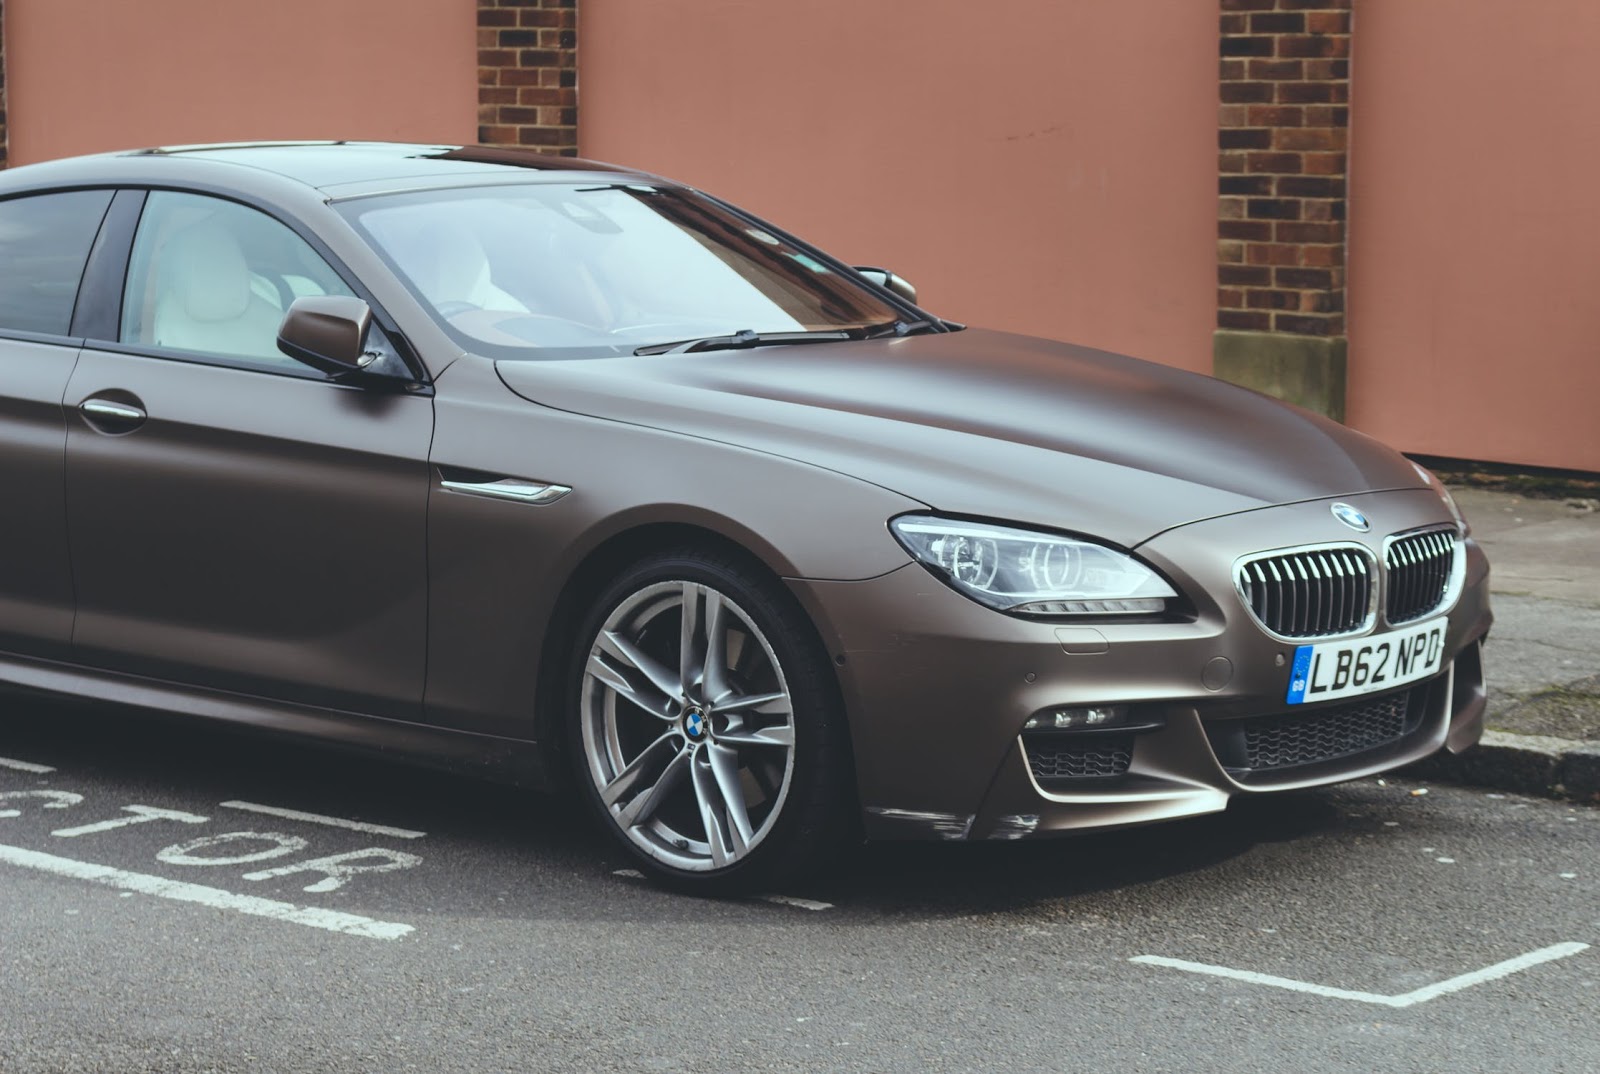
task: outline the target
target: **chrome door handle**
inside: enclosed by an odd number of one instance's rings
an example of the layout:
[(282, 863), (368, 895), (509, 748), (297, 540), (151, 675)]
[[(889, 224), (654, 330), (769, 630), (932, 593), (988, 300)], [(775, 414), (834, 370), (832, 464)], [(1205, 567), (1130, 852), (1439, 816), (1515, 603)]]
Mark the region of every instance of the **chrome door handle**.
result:
[(485, 481), (452, 480), (441, 475), (440, 488), (451, 492), (503, 499), (529, 504), (549, 504), (573, 491), (570, 487), (515, 478), (502, 478)]
[(78, 408), (90, 425), (109, 431), (128, 431), (142, 424), (148, 415), (140, 406), (99, 398), (91, 398), (82, 402)]

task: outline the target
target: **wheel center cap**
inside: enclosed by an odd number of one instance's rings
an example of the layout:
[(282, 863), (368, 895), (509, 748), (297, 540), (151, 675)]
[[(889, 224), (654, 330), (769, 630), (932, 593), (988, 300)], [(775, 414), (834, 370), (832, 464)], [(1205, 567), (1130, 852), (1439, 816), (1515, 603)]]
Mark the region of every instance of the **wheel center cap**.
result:
[(697, 707), (690, 707), (685, 713), (683, 719), (683, 727), (686, 737), (692, 741), (700, 741), (705, 738), (707, 729), (705, 714)]

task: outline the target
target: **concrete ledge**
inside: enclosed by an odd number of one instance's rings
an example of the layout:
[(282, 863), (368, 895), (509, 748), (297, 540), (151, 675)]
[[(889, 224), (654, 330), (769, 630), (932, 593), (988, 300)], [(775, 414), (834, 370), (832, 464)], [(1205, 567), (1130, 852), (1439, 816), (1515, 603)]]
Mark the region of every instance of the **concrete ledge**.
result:
[(1444, 752), (1407, 769), (1410, 774), (1541, 797), (1568, 798), (1583, 802), (1600, 803), (1600, 744), (1550, 737), (1486, 731), (1480, 745), (1456, 756)]
[(1313, 337), (1283, 333), (1219, 330), (1214, 333), (1213, 374), (1218, 378), (1276, 397), (1341, 421), (1345, 414), (1347, 374), (1347, 341), (1342, 337)]

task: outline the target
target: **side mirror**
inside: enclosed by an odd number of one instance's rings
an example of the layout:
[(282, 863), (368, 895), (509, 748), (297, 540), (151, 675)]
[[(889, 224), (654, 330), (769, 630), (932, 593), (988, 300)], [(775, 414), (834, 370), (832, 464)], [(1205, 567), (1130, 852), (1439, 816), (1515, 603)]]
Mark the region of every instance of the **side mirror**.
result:
[(371, 308), (361, 299), (344, 296), (303, 296), (294, 300), (280, 325), (277, 340), (278, 349), (288, 356), (333, 377), (363, 371), (378, 355), (366, 352), (365, 346), (372, 319)]
[(917, 290), (912, 284), (887, 269), (869, 266), (855, 266), (856, 271), (871, 282), (889, 290), (913, 305), (917, 303)]

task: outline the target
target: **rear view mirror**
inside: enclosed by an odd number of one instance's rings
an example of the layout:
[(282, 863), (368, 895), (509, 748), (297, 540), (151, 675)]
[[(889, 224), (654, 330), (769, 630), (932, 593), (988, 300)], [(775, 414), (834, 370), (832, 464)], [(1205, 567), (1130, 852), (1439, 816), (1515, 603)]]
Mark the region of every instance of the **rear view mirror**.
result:
[(913, 305), (917, 303), (917, 292), (915, 287), (906, 280), (898, 276), (891, 271), (883, 268), (868, 266), (856, 266), (856, 271), (871, 282), (889, 290)]
[(300, 297), (294, 300), (280, 325), (277, 341), (278, 349), (290, 357), (324, 373), (335, 377), (364, 370), (378, 355), (366, 352), (366, 342), (372, 319), (371, 309), (363, 300), (353, 297), (329, 295)]

